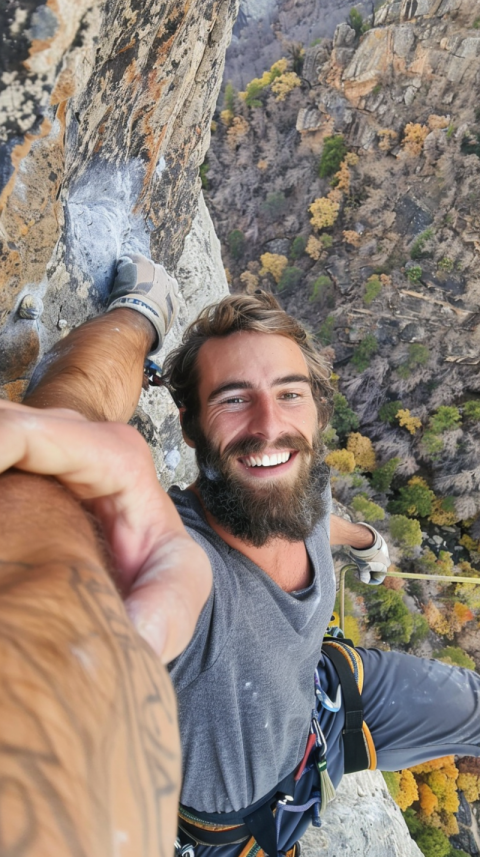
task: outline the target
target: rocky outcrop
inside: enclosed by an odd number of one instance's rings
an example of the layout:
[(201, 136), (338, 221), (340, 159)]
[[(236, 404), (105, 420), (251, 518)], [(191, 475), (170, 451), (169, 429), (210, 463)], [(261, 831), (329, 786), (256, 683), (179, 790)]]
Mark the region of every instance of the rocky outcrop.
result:
[(116, 259), (122, 249), (148, 252), (174, 272), (196, 213), (200, 184), (197, 172), (209, 143), (210, 122), (222, 76), (224, 56), (237, 10), (237, 0), (210, 0), (184, 5), (156, 0), (147, 4), (126, 0), (105, 4), (96, 0), (67, 0), (25, 5), (14, 0), (4, 9), (0, 113), (2, 129), (0, 156), (1, 172), (0, 221), (1, 260), (0, 281), (0, 332), (2, 339), (0, 386), (14, 400), (22, 394), (38, 356), (60, 336), (104, 306)]
[(310, 828), (302, 840), (302, 857), (337, 857), (341, 854), (347, 857), (421, 857), (422, 853), (409, 835), (400, 811), (391, 798), (386, 788), (385, 782), (380, 772), (362, 772), (344, 777), (339, 787), (336, 798), (327, 808), (321, 829)]

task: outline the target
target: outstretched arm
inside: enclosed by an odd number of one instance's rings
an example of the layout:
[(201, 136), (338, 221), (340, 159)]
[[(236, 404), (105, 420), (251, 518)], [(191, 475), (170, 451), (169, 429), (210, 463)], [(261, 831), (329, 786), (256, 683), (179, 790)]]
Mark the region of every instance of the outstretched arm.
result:
[[(175, 696), (168, 675), (153, 651), (142, 641), (129, 620), (105, 564), (105, 552), (91, 519), (71, 493), (55, 480), (11, 470), (0, 478), (0, 713), (1, 853), (30, 857), (115, 857), (169, 857), (173, 852), (181, 771)], [(3, 455), (5, 434), (2, 430), (0, 446)]]
[[(92, 423), (74, 412), (59, 409), (39, 411), (33, 408), (0, 401), (0, 473), (14, 467), (22, 471), (53, 476), (76, 496), (100, 523), (110, 552), (114, 578), (125, 601), (127, 611), (140, 634), (150, 643), (165, 664), (184, 650), (192, 635), (199, 615), (211, 588), (211, 568), (205, 553), (187, 533), (171, 500), (159, 484), (148, 446), (134, 428), (116, 423)], [(28, 508), (23, 509), (24, 526), (28, 526)]]
[(372, 527), (364, 523), (355, 524), (334, 515), (330, 515), (330, 545), (343, 545), (358, 569), (358, 575), (361, 581), (368, 584), (378, 584), (382, 583), (386, 575), (390, 562), (388, 547), (382, 536)]

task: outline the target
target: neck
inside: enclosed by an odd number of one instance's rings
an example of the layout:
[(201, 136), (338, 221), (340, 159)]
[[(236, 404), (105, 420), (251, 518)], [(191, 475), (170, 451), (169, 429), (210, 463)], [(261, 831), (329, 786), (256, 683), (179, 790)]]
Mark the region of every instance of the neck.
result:
[(196, 485), (192, 484), (188, 488), (195, 493), (202, 505), (208, 523), (224, 542), (244, 555), (258, 566), (285, 591), (289, 592), (303, 589), (310, 584), (313, 576), (309, 558), (303, 541), (289, 542), (281, 538), (273, 538), (261, 547), (256, 547), (231, 534), (216, 520), (206, 508)]

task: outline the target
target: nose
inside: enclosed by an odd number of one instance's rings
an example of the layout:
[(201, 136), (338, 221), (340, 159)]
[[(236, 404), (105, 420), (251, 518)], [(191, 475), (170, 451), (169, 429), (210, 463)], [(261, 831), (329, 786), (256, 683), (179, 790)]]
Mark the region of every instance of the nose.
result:
[(283, 415), (279, 404), (276, 399), (267, 393), (259, 395), (255, 403), (255, 406), (251, 409), (248, 429), (250, 434), (268, 441), (273, 441), (286, 431)]

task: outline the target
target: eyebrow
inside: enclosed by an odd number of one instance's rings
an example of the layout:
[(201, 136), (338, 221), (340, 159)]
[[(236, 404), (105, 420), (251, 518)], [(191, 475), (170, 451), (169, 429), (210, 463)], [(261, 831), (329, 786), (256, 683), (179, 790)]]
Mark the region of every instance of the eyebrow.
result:
[[(254, 389), (254, 385), (247, 381), (233, 380), (218, 387), (212, 391), (208, 398), (208, 402), (211, 402), (224, 393), (234, 390), (250, 390)], [(305, 383), (310, 385), (310, 378), (303, 374), (291, 374), (277, 378), (272, 382), (271, 387), (281, 386), (294, 383)]]

